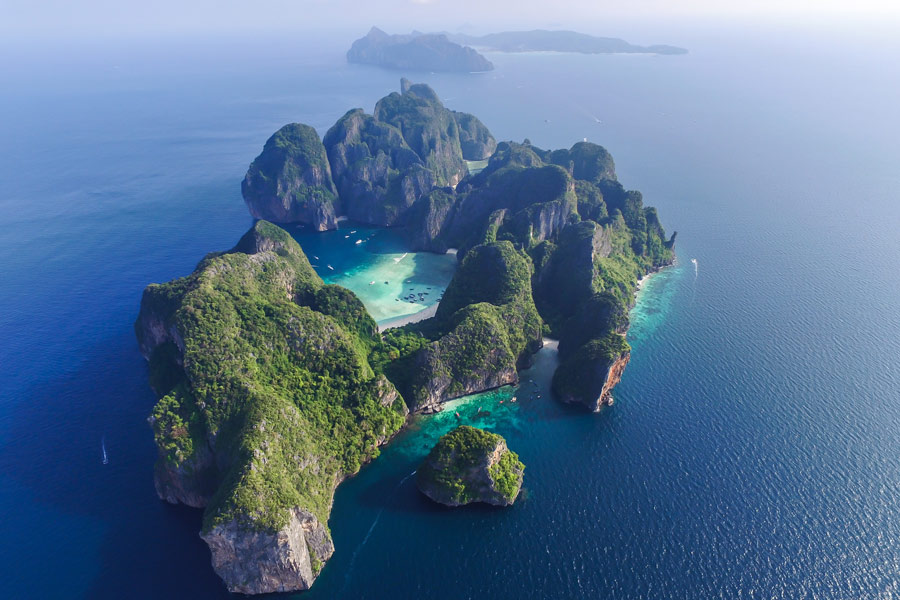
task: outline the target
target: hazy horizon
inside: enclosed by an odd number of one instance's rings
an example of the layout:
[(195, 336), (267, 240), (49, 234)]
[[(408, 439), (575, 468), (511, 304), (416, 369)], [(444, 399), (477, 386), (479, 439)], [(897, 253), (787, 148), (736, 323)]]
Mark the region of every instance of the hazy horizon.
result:
[[(638, 0), (630, 2), (571, 0), (550, 5), (536, 0), (524, 0), (514, 4), (477, 2), (473, 0), (387, 0), (377, 3), (362, 3), (352, 0), (261, 0), (249, 11), (246, 4), (233, 1), (196, 0), (186, 3), (165, 0), (149, 5), (98, 0), (88, 0), (77, 5), (59, 0), (46, 0), (36, 3), (23, 0), (8, 0), (0, 5), (0, 33), (6, 42), (103, 39), (136, 36), (234, 34), (308, 34), (312, 32), (364, 32), (374, 25), (394, 34), (415, 29), (433, 31), (441, 30), (477, 33), (514, 29), (570, 29), (614, 37), (639, 34), (647, 29), (677, 31), (680, 27), (720, 22), (787, 25), (801, 27), (831, 27), (852, 24), (892, 27), (900, 17), (900, 4), (881, 0), (767, 0), (726, 6), (714, 0), (689, 0), (673, 3), (662, 0)], [(665, 44), (669, 40), (653, 40)]]

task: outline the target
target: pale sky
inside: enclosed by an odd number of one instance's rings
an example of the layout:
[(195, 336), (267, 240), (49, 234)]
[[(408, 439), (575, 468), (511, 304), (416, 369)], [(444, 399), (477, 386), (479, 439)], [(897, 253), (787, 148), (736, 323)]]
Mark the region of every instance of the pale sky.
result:
[(249, 31), (364, 30), (375, 24), (393, 33), (416, 28), (427, 30), (468, 28), (483, 31), (526, 27), (569, 28), (604, 34), (601, 25), (606, 22), (647, 19), (735, 19), (806, 20), (851, 18), (865, 20), (900, 17), (900, 0), (499, 0), (150, 0), (0, 0), (0, 33), (8, 37), (77, 37), (83, 35), (115, 35), (200, 32), (204, 33)]

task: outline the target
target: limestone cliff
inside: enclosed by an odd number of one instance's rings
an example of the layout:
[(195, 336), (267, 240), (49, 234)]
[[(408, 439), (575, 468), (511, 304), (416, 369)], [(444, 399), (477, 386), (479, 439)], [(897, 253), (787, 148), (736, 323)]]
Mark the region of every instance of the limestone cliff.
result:
[(345, 215), (355, 221), (386, 226), (397, 224), (407, 210), (417, 199), (431, 191), (435, 181), (433, 173), (425, 167), (424, 161), (409, 147), (400, 130), (393, 125), (382, 122), (356, 108), (344, 115), (326, 134), (324, 142)]
[(461, 146), (457, 121), (452, 112), (445, 108), (436, 93), (426, 84), (412, 84), (403, 79), (401, 93), (394, 92), (378, 101), (373, 115), (378, 121), (392, 125), (401, 131), (404, 139), (412, 150), (420, 157), (424, 164), (434, 175), (435, 186), (454, 186), (466, 175), (467, 170)]
[(553, 378), (553, 391), (557, 398), (566, 403), (577, 403), (585, 406), (595, 412), (605, 405), (613, 404), (612, 389), (618, 384), (630, 358), (630, 348), (622, 335), (610, 332), (606, 337), (592, 340), (581, 346), (566, 359), (562, 360)]
[(235, 521), (217, 525), (200, 535), (211, 549), (213, 567), (232, 593), (253, 594), (300, 591), (309, 589), (323, 566), (333, 553), (334, 547), (326, 527), (310, 512), (295, 507), (286, 524), (276, 531), (260, 531)]
[(412, 356), (404, 396), (415, 411), (424, 412), (439, 410), (442, 403), (453, 398), (518, 382), (517, 369), (527, 366), (542, 343), (541, 320), (532, 298), (530, 281), (531, 269), (528, 259), (507, 240), (474, 247), (465, 257), (444, 294), (431, 327), (437, 330), (436, 338)]
[(315, 130), (307, 125), (294, 123), (285, 126), (267, 140), (262, 152), (252, 163), (242, 183), (242, 194), (252, 215), (256, 218), (270, 220), (281, 223), (299, 223), (308, 224), (320, 231), (337, 228), (335, 204), (337, 195), (324, 147)]

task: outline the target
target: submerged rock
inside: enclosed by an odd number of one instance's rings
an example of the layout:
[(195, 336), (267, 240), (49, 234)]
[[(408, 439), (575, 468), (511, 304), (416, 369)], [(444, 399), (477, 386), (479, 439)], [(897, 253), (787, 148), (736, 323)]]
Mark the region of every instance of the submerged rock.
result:
[(499, 506), (508, 506), (514, 503), (520, 491), (523, 479), (524, 467), (517, 454), (509, 450), (503, 436), (468, 426), (462, 425), (441, 437), (417, 471), (417, 485), (420, 491), (434, 501), (452, 507), (478, 502)]

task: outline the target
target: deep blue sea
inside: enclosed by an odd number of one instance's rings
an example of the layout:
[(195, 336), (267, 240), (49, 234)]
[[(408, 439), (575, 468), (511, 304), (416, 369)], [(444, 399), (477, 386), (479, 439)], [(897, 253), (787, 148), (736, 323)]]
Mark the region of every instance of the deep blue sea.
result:
[[(440, 509), (423, 500), (409, 477), (435, 438), (453, 424), (452, 412), (416, 421), (370, 465), (338, 488), (330, 524), (337, 550), (307, 598), (378, 598), (843, 599), (900, 597), (900, 82), (900, 42), (870, 32), (744, 29), (734, 26), (648, 38), (691, 48), (687, 56), (490, 55), (498, 69), (479, 75), (407, 74), (432, 85), (451, 108), (476, 113), (499, 139), (530, 139), (536, 146), (566, 147), (585, 138), (605, 145), (615, 157), (620, 180), (658, 208), (668, 231), (677, 230), (679, 265), (650, 279), (632, 316), (632, 359), (611, 409), (591, 415), (553, 402), (546, 387), (556, 356), (547, 346), (518, 390), (509, 388), (455, 404), (463, 419), (501, 433), (526, 464), (524, 498), (510, 509)], [(155, 401), (132, 329), (144, 285), (188, 274), (206, 252), (230, 248), (251, 223), (238, 183), (268, 136), (286, 122), (303, 121), (323, 132), (351, 106), (372, 109), (377, 99), (399, 87), (399, 73), (348, 65), (342, 59), (350, 38), (324, 43), (300, 36), (286, 40), (176, 40), (2, 47), (0, 66), (0, 596), (7, 598), (210, 598), (227, 596), (199, 536), (200, 512), (159, 502), (151, 485), (155, 449), (146, 419)], [(343, 250), (320, 239), (303, 242), (331, 252), (337, 277), (352, 276), (385, 258), (356, 244)], [(401, 251), (386, 235), (382, 254)], [(414, 285), (441, 285), (423, 275)]]

